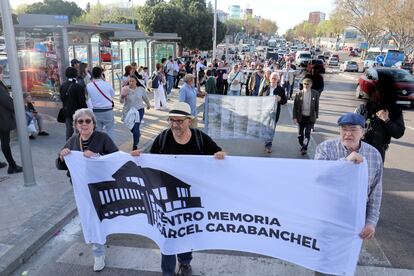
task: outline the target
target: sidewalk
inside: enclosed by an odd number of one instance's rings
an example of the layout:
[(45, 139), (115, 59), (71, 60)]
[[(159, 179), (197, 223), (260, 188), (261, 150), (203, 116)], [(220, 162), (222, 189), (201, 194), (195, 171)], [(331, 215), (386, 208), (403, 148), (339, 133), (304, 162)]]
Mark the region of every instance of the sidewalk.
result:
[[(39, 137), (31, 142), (37, 185), (30, 187), (24, 187), (22, 174), (8, 176), (4, 169), (0, 170), (0, 271), (0, 275), (8, 275), (22, 264), (51, 238), (59, 232), (61, 228), (77, 214), (73, 196), (72, 188), (64, 171), (56, 171), (54, 163), (57, 153), (64, 143), (64, 125), (56, 123), (55, 114), (58, 110), (45, 107), (38, 110), (51, 115), (45, 115), (45, 125), (51, 135), (47, 137)], [(299, 147), (296, 148), (296, 127), (292, 122), (290, 113), (292, 102), (283, 107), (274, 143), (274, 152), (270, 155), (264, 152), (264, 146), (262, 142), (253, 142), (249, 150), (257, 156), (268, 156), (282, 158), (307, 158), (300, 156)], [(375, 240), (365, 243), (361, 253), (357, 275), (399, 275), (395, 270), (387, 268), (390, 264)], [(167, 126), (166, 120), (168, 112), (151, 110), (145, 112), (141, 141), (139, 147), (142, 151), (148, 150), (154, 138)], [(122, 107), (116, 100), (116, 144), (124, 151), (128, 152), (132, 147), (132, 136), (128, 129), (120, 122), (120, 111)], [(235, 151), (234, 141), (218, 141), (225, 151), (227, 147)], [(20, 160), (17, 142), (13, 141), (12, 149), (16, 160)], [(313, 156), (315, 143), (310, 143), (309, 156)], [(199, 112), (202, 110), (203, 99), (198, 99)], [(177, 100), (177, 96), (172, 96), (169, 106)], [(176, 89), (172, 94), (177, 95)], [(282, 270), (280, 275), (284, 275)]]

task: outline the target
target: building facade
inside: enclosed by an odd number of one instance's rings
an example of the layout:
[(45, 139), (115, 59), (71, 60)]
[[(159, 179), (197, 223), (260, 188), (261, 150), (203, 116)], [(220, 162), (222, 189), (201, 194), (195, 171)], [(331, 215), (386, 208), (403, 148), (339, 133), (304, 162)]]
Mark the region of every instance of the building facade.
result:
[(308, 22), (312, 24), (319, 24), (320, 22), (325, 20), (325, 13), (320, 12), (316, 11), (315, 12), (311, 12), (309, 13), (309, 17)]

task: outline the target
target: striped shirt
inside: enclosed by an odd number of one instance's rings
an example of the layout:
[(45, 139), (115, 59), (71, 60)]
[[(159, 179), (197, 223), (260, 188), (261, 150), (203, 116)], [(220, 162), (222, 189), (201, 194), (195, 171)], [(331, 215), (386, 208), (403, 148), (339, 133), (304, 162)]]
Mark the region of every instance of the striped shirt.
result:
[[(383, 164), (380, 153), (373, 147), (365, 142), (361, 142), (361, 145), (358, 151), (367, 161), (368, 167), (368, 195), (366, 213), (366, 223), (376, 225), (379, 219), (382, 194), (382, 186)], [(314, 159), (319, 160), (344, 160), (351, 152), (348, 151), (339, 139), (329, 140), (323, 142), (317, 146)]]

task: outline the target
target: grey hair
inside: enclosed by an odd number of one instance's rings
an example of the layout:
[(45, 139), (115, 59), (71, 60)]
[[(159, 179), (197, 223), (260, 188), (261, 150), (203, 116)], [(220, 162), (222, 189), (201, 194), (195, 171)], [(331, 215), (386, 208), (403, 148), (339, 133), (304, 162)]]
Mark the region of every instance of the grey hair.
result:
[(187, 83), (191, 80), (194, 80), (195, 78), (196, 77), (192, 74), (186, 74), (184, 77), (184, 82)]
[(81, 109), (76, 110), (74, 114), (73, 115), (73, 125), (75, 130), (76, 128), (76, 123), (79, 118), (84, 115), (89, 116), (92, 120), (94, 126), (94, 130), (96, 126), (96, 118), (94, 114), (90, 109), (86, 108), (83, 108)]

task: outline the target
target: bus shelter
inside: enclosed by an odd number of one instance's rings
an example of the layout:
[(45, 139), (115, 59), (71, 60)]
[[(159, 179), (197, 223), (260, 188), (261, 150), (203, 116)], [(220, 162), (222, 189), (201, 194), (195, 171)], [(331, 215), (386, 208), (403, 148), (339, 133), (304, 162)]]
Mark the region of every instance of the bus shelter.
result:
[(87, 63), (89, 68), (96, 66), (102, 66), (105, 71), (106, 80), (110, 82), (116, 90), (119, 87), (116, 82), (122, 75), (122, 71), (125, 65), (135, 62), (139, 65), (146, 66), (152, 71), (156, 62), (160, 62), (161, 57), (176, 56), (177, 43), (181, 38), (174, 34), (155, 33), (152, 37), (135, 30), (134, 24), (104, 24), (100, 26), (75, 24), (69, 24), (68, 16), (53, 15), (21, 14), (18, 18), (19, 24), (15, 26), (16, 38), (22, 82), (23, 92), (29, 92), (34, 96), (58, 100), (58, 88), (65, 78), (64, 74), (72, 59), (75, 58), (82, 62)]

